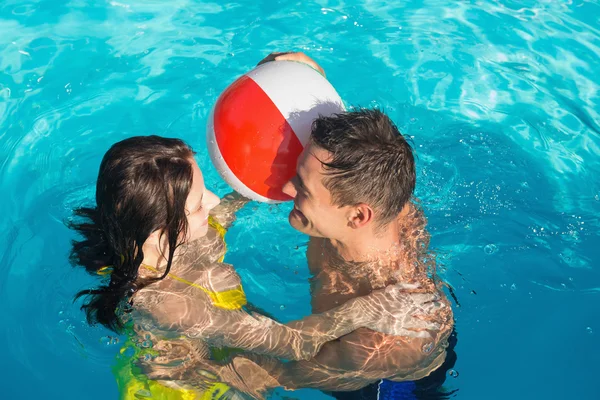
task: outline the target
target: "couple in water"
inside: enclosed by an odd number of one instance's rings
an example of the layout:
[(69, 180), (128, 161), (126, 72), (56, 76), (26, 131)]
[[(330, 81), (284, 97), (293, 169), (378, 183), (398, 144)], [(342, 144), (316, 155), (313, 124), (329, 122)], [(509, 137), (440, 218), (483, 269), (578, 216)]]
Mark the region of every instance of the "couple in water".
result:
[[(289, 216), (290, 226), (310, 236), (307, 255), (311, 275), (312, 315), (283, 325), (247, 301), (235, 266), (222, 262), (226, 251), (225, 232), (247, 200), (234, 192), (221, 199), (207, 189), (191, 148), (180, 140), (151, 136), (129, 138), (111, 146), (101, 162), (96, 189), (96, 206), (76, 209), (78, 220), (70, 226), (81, 235), (73, 242), (71, 261), (104, 278), (101, 287), (80, 292), (89, 323), (99, 323), (118, 333), (127, 333), (129, 338), (121, 353), (115, 371), (122, 398), (193, 399), (263, 398), (271, 388), (318, 388), (339, 398), (383, 382), (418, 381), (442, 366), (453, 327), (452, 310), (436, 279), (434, 262), (427, 256), (429, 239), (423, 214), (412, 199), (415, 183), (415, 166), (411, 148), (390, 119), (380, 111), (361, 109), (314, 120), (310, 140), (297, 162), (297, 175), (282, 188), (295, 204)], [(270, 58), (300, 61), (321, 68), (303, 54), (293, 53)]]

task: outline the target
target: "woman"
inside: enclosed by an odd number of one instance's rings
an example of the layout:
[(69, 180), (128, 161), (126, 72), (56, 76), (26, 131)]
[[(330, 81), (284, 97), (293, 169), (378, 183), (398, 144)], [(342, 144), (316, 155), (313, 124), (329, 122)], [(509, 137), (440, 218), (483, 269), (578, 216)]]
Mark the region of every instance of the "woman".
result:
[[(236, 367), (230, 364), (226, 367), (216, 362), (224, 358), (223, 348), (233, 348), (294, 360), (311, 358), (323, 344), (363, 326), (376, 327), (377, 312), (364, 312), (364, 303), (357, 299), (326, 313), (311, 316), (293, 324), (283, 325), (267, 318), (244, 310), (247, 305), (239, 277), (231, 265), (221, 263), (226, 249), (223, 238), (225, 229), (233, 220), (233, 212), (245, 203), (238, 195), (227, 196), (219, 206), (219, 198), (205, 188), (202, 174), (193, 157), (193, 151), (181, 140), (149, 136), (129, 138), (113, 145), (102, 159), (96, 189), (96, 206), (79, 208), (74, 213), (84, 219), (70, 226), (84, 237), (73, 242), (71, 260), (91, 273), (105, 275), (105, 285), (78, 293), (76, 297), (87, 297), (83, 306), (90, 324), (99, 323), (116, 332), (129, 332), (132, 353), (126, 352), (117, 371), (119, 385), (125, 398), (148, 394), (161, 398), (200, 398), (229, 390), (216, 377)], [(194, 387), (187, 386), (183, 389), (175, 382), (167, 380), (156, 382), (147, 380), (131, 367), (130, 357), (151, 359), (155, 369), (164, 368), (174, 376), (189, 365), (202, 365), (204, 371)]]

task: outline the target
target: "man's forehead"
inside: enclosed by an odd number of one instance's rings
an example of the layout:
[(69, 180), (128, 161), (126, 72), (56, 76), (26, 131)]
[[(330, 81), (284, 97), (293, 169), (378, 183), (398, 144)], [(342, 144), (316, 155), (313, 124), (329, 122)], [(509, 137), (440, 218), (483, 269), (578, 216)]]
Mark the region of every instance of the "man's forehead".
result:
[(305, 148), (301, 155), (299, 159), (298, 166), (298, 171), (308, 173), (323, 172), (323, 167), (322, 162), (328, 162), (331, 158), (331, 154), (327, 151), (319, 147), (312, 144), (308, 144)]

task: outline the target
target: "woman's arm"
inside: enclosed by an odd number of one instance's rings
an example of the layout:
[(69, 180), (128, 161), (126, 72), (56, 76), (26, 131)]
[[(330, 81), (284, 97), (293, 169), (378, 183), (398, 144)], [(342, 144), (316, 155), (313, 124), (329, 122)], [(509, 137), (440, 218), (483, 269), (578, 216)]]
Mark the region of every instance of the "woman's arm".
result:
[(170, 293), (163, 296), (161, 301), (155, 306), (152, 314), (163, 329), (174, 330), (193, 338), (200, 338), (207, 343), (214, 346), (236, 348), (257, 353), (293, 360), (308, 359), (312, 358), (324, 344), (347, 334), (361, 327), (365, 327), (402, 336), (427, 337), (427, 330), (436, 328), (435, 324), (419, 317), (429, 314), (426, 309), (435, 306), (434, 296), (420, 293), (407, 293), (396, 290), (387, 289), (375, 292), (370, 295), (350, 300), (342, 305), (324, 313), (311, 315), (301, 320), (284, 325), (261, 315), (240, 310), (229, 310), (220, 308), (213, 305), (209, 296), (197, 290), (181, 293)]
[(229, 228), (236, 218), (235, 213), (251, 200), (244, 197), (237, 192), (233, 191), (222, 198), (220, 203), (210, 211), (210, 215), (218, 221), (225, 229)]

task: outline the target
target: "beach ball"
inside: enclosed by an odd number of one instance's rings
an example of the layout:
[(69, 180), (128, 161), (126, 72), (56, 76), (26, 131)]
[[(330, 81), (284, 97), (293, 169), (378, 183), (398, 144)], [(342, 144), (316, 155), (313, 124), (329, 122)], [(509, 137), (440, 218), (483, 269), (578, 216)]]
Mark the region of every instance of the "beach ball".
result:
[(263, 202), (274, 203), (291, 199), (281, 191), (283, 185), (295, 175), (297, 159), (310, 137), (312, 122), (321, 115), (327, 116), (344, 111), (343, 102), (330, 82), (317, 71), (305, 64), (292, 61), (275, 61), (261, 65), (237, 79), (219, 96), (209, 118), (207, 126), (207, 140), (209, 153), (212, 161), (222, 178), (235, 190), (247, 198)]

